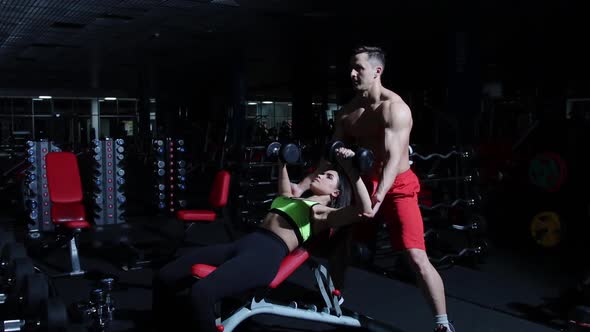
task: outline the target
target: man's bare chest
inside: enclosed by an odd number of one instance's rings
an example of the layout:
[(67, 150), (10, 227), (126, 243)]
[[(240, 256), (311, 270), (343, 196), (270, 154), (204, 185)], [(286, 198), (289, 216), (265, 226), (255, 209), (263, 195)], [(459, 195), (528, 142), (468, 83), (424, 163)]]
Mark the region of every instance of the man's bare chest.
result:
[(345, 134), (356, 138), (371, 137), (381, 136), (384, 130), (383, 119), (381, 112), (372, 110), (370, 111), (360, 111), (351, 113), (345, 120)]

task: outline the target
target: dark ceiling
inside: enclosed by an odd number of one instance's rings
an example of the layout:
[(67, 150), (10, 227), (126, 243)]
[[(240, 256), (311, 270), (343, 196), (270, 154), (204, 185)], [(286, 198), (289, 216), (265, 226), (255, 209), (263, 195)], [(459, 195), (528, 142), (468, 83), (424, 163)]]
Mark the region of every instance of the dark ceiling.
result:
[(294, 75), (315, 85), (331, 81), (346, 82), (346, 63), (350, 47), (361, 42), (383, 45), (389, 53), (389, 79), (399, 85), (426, 86), (433, 84), (444, 85), (451, 65), (458, 57), (455, 47), (456, 32), (467, 35), (467, 57), (475, 62), (482, 79), (496, 78), (534, 85), (557, 79), (585, 83), (590, 72), (586, 64), (589, 54), (585, 45), (588, 33), (586, 9), (572, 1), (460, 1), (408, 0), (390, 1), (231, 0), (0, 0), (0, 89), (53, 88), (105, 88), (135, 91), (138, 81), (151, 77), (162, 89), (172, 84), (202, 87), (214, 81), (227, 78), (229, 73), (239, 70), (244, 73), (249, 91), (279, 94), (281, 89), (287, 89)]

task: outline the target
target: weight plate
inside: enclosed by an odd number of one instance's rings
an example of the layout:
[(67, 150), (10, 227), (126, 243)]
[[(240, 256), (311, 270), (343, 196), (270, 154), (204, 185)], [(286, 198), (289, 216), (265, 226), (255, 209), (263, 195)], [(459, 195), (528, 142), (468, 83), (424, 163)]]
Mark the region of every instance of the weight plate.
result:
[(558, 191), (567, 178), (567, 165), (564, 159), (556, 153), (552, 152), (544, 152), (536, 155), (530, 162), (528, 171), (529, 181), (537, 187), (545, 191), (552, 192)]
[(531, 221), (530, 229), (533, 240), (539, 245), (546, 248), (551, 248), (559, 245), (562, 240), (563, 235), (562, 228), (562, 222), (559, 215), (555, 212), (551, 211), (542, 211), (534, 216)]
[(299, 160), (300, 156), (300, 152), (299, 147), (298, 147), (294, 144), (288, 144), (280, 151), (281, 157), (287, 164), (293, 164), (297, 162)]
[(273, 158), (277, 156), (281, 147), (281, 143), (277, 142), (273, 142), (269, 144), (266, 151), (266, 156), (269, 158)]

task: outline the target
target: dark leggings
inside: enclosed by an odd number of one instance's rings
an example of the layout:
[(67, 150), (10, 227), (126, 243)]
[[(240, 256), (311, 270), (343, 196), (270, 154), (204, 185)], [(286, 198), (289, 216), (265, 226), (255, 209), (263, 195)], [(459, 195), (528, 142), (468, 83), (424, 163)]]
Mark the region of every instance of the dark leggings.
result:
[[(173, 306), (176, 293), (190, 286), (190, 315), (194, 324), (200, 331), (211, 332), (217, 331), (215, 324), (215, 304), (225, 297), (241, 294), (248, 290), (269, 285), (276, 275), (282, 261), (289, 253), (288, 248), (282, 239), (273, 233), (264, 229), (260, 229), (243, 237), (236, 242), (195, 248), (160, 269), (155, 276), (153, 286), (153, 307), (157, 322), (158, 330), (169, 330), (170, 324), (174, 324), (172, 316), (180, 309)], [(216, 270), (205, 278), (197, 282), (191, 273), (191, 266), (198, 263), (219, 266)]]

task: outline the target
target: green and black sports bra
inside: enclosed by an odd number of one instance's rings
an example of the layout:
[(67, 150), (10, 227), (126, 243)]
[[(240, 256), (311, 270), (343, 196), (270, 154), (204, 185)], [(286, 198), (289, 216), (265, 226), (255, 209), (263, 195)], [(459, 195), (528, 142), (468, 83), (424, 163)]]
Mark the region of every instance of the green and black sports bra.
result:
[(320, 203), (308, 200), (282, 196), (278, 196), (272, 202), (270, 212), (278, 214), (287, 220), (297, 232), (296, 233), (300, 245), (302, 244), (310, 238), (312, 233), (311, 222), (312, 211), (311, 207)]

